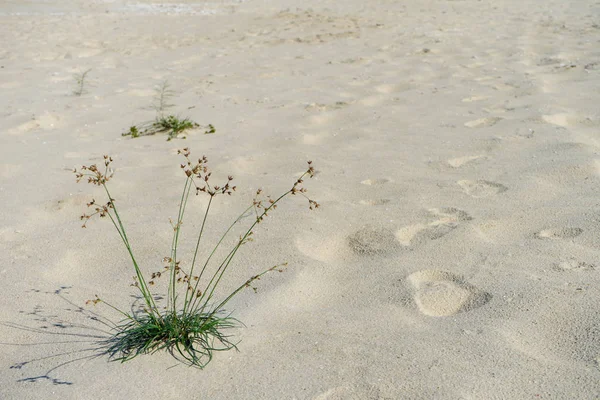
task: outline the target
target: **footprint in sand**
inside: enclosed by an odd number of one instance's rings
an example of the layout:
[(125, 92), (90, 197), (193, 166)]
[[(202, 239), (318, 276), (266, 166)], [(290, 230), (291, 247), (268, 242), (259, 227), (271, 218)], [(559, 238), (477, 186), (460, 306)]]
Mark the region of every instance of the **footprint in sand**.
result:
[(322, 132), (308, 134), (304, 134), (301, 139), (301, 140), (303, 144), (312, 145), (322, 145), (331, 135), (330, 133), (326, 131), (322, 131)]
[(487, 158), (483, 155), (476, 155), (474, 156), (465, 156), (456, 158), (448, 159), (447, 162), (452, 168), (459, 168), (465, 165), (470, 164), (478, 160), (484, 159)]
[(446, 224), (440, 223), (424, 224), (420, 223), (403, 227), (396, 231), (395, 235), (396, 239), (402, 246), (407, 247), (429, 240), (436, 240), (446, 235), (456, 228), (457, 224)]
[(512, 347), (528, 356), (546, 363), (550, 361), (555, 362), (559, 365), (573, 365), (573, 367), (580, 367), (592, 368), (597, 371), (600, 365), (600, 318), (598, 313), (594, 311), (589, 300), (585, 296), (569, 297), (560, 296), (528, 307), (536, 318), (523, 318), (508, 323), (500, 332)]
[(375, 186), (382, 185), (386, 183), (390, 182), (390, 180), (385, 178), (380, 178), (378, 179), (368, 179), (361, 181), (361, 184), (371, 186)]
[(517, 128), (515, 131), (515, 136), (519, 138), (523, 138), (530, 139), (534, 137), (535, 131), (534, 129), (528, 128), (529, 129), (521, 128)]
[(471, 97), (464, 98), (460, 101), (465, 102), (475, 102), (485, 100), (489, 97), (483, 96), (473, 96)]
[(343, 101), (336, 101), (338, 102), (328, 104), (316, 103), (310, 103), (306, 105), (305, 106), (305, 110), (322, 112), (341, 109), (346, 107), (351, 104)]
[(297, 237), (295, 241), (296, 247), (301, 253), (310, 258), (318, 261), (327, 263), (347, 258), (349, 252), (343, 237), (333, 235), (327, 230), (316, 233), (311, 231)]
[(337, 234), (331, 230), (331, 226), (326, 225), (301, 235), (297, 237), (295, 243), (299, 251), (310, 258), (323, 262), (330, 262), (340, 260), (354, 259), (356, 257), (385, 256), (393, 253), (400, 249), (400, 244), (396, 241), (392, 228), (367, 225), (348, 234)]
[[(385, 204), (389, 203), (390, 199), (364, 199), (359, 201), (360, 205), (376, 206)], [(383, 185), (391, 181), (390, 179), (382, 178), (376, 179), (368, 179), (361, 181), (361, 184), (368, 186), (378, 186)]]
[(456, 275), (450, 272), (439, 270), (421, 270), (408, 276), (408, 281), (413, 285), (416, 290), (414, 297), (415, 302), (420, 312), (425, 315), (434, 317), (449, 316), (462, 312), (470, 311), (485, 304), (491, 299), (491, 295), (464, 281)]
[(597, 127), (599, 124), (598, 119), (593, 117), (578, 115), (572, 112), (570, 113), (560, 113), (548, 115), (542, 115), (542, 120), (547, 123), (557, 126), (565, 128), (575, 125), (591, 127)]
[(366, 226), (347, 236), (346, 241), (347, 244), (353, 253), (363, 256), (380, 255), (386, 254), (394, 251), (399, 247), (394, 235), (391, 230), (384, 228)]
[(377, 206), (386, 204), (390, 202), (390, 200), (388, 199), (364, 199), (359, 201), (359, 204), (363, 205), (372, 206)]
[(385, 397), (381, 397), (380, 391), (377, 387), (365, 384), (361, 384), (360, 382), (349, 382), (343, 386), (334, 387), (311, 398), (313, 400), (336, 400), (359, 399), (382, 399)]
[(554, 228), (544, 229), (538, 232), (534, 233), (534, 237), (538, 239), (567, 239), (574, 238), (580, 235), (584, 230), (580, 228), (562, 227), (564, 228)]
[(483, 180), (472, 181), (470, 180), (462, 180), (457, 182), (461, 187), (465, 193), (475, 198), (482, 198), (487, 197), (501, 193), (506, 191), (509, 189), (507, 187), (501, 184), (489, 181)]
[(555, 264), (555, 268), (560, 271), (588, 270), (593, 270), (597, 267), (593, 264), (591, 264), (572, 258), (563, 260)]
[(38, 130), (52, 130), (57, 128), (60, 124), (61, 118), (57, 115), (52, 114), (46, 111), (45, 113), (33, 118), (33, 119), (20, 125), (17, 127), (9, 130), (8, 134), (14, 135), (18, 135), (26, 133), (31, 131)]
[(445, 208), (433, 208), (428, 210), (429, 216), (429, 222), (411, 225), (398, 229), (395, 234), (396, 239), (402, 246), (406, 247), (429, 240), (435, 240), (441, 238), (455, 229), (460, 222), (468, 221), (472, 219), (465, 211), (451, 207)]
[(391, 227), (384, 227), (367, 225), (346, 235), (332, 234), (331, 227), (326, 225), (319, 229), (299, 236), (296, 240), (296, 245), (299, 251), (313, 259), (324, 262), (329, 262), (342, 259), (352, 258), (356, 256), (363, 257), (388, 255), (422, 241), (438, 239), (455, 229), (459, 223), (472, 219), (466, 212), (452, 207), (445, 208), (433, 208), (429, 210), (429, 222), (405, 227), (395, 232)]
[(571, 114), (567, 113), (556, 113), (558, 114), (546, 115), (542, 115), (542, 121), (558, 126), (568, 128), (574, 118)]
[(358, 101), (359, 104), (366, 107), (375, 107), (381, 104), (387, 100), (389, 96), (379, 95), (374, 95), (372, 96), (368, 96), (363, 98)]
[(444, 208), (433, 208), (428, 210), (429, 215), (437, 220), (434, 222), (443, 223), (455, 223), (472, 220), (473, 218), (466, 212), (462, 210), (452, 207), (446, 207)]
[(485, 117), (487, 118), (483, 118), (466, 122), (464, 125), (465, 126), (470, 128), (474, 128), (489, 127), (494, 125), (501, 120), (503, 119), (499, 117)]

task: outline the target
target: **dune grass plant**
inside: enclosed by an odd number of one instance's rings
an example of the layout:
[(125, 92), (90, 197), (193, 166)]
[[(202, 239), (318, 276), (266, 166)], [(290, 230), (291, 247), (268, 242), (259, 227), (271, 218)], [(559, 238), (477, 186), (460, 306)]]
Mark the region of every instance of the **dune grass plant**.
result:
[[(102, 188), (108, 200), (102, 204), (93, 200), (87, 205), (92, 212), (81, 216), (85, 228), (90, 218), (97, 216), (110, 219), (124, 245), (135, 272), (133, 285), (139, 292), (144, 305), (135, 311), (126, 312), (97, 296), (87, 303), (102, 303), (117, 311), (124, 318), (113, 325), (111, 337), (103, 343), (110, 360), (128, 361), (142, 354), (150, 354), (163, 350), (167, 351), (177, 359), (192, 366), (202, 368), (210, 362), (215, 351), (223, 351), (237, 348), (227, 331), (242, 324), (227, 312), (225, 307), (232, 298), (246, 288), (257, 289), (252, 285), (263, 276), (274, 271), (282, 271), (286, 264), (275, 265), (249, 278), (227, 295), (222, 295), (217, 289), (225, 277), (241, 247), (251, 241), (255, 229), (280, 202), (289, 195), (300, 195), (306, 199), (311, 210), (320, 206), (308, 197), (303, 186), (304, 178), (314, 176), (314, 168), (309, 160), (307, 169), (293, 184), (291, 188), (276, 198), (265, 196), (258, 190), (252, 204), (230, 224), (205, 257), (200, 257), (201, 249), (207, 248), (204, 239), (212, 205), (219, 196), (232, 194), (236, 189), (232, 184), (233, 177), (229, 176), (223, 185), (214, 185), (211, 180), (211, 173), (206, 156), (193, 162), (188, 148), (178, 151), (186, 160), (180, 165), (185, 178), (176, 221), (172, 221), (173, 231), (170, 255), (164, 258), (165, 266), (163, 270), (151, 274), (149, 278), (145, 277), (114, 199), (109, 191), (108, 182), (113, 176), (111, 156), (104, 156), (103, 166), (91, 165), (74, 170), (78, 182), (82, 180)], [(208, 200), (195, 241), (187, 270), (182, 267), (179, 250), (182, 237), (181, 229), (191, 193), (208, 196)], [(160, 277), (168, 274), (167, 296), (162, 298), (152, 294), (151, 288)], [(234, 228), (249, 219), (249, 227), (241, 229), (242, 234), (233, 240), (231, 249), (220, 249), (226, 238), (233, 235)]]

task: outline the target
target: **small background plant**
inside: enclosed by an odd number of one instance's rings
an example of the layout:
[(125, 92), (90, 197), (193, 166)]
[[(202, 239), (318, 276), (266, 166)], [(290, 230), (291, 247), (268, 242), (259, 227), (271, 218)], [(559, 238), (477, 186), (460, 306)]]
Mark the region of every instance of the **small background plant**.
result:
[(175, 106), (168, 101), (174, 96), (174, 91), (170, 89), (170, 84), (165, 80), (160, 85), (155, 88), (155, 94), (152, 107), (156, 112), (156, 116), (154, 121), (134, 125), (130, 127), (128, 131), (122, 134), (122, 136), (130, 136), (133, 138), (161, 133), (167, 133), (167, 141), (171, 140), (187, 130), (201, 127), (205, 130), (204, 134), (211, 134), (216, 132), (213, 125), (202, 126), (188, 118), (184, 118), (171, 114), (165, 116), (165, 111)]
[(187, 118), (183, 119), (173, 115), (169, 115), (167, 116), (157, 117), (155, 121), (131, 126), (128, 132), (123, 133), (122, 136), (131, 136), (133, 139), (141, 136), (152, 135), (165, 132), (168, 136), (167, 141), (171, 140), (187, 130), (201, 127), (205, 129), (205, 134), (211, 134), (216, 132), (216, 130), (212, 124), (203, 127), (197, 123)]
[(169, 103), (169, 99), (173, 97), (175, 93), (174, 91), (170, 89), (170, 85), (166, 79), (160, 85), (155, 88), (155, 95), (153, 105), (153, 109), (155, 110), (158, 117), (163, 117), (165, 110), (172, 108), (174, 105)]
[[(123, 242), (135, 271), (134, 282), (130, 285), (137, 289), (144, 304), (137, 310), (126, 312), (97, 296), (87, 302), (92, 304), (103, 303), (119, 313), (123, 318), (119, 323), (113, 323), (111, 337), (102, 343), (111, 360), (127, 361), (141, 354), (150, 354), (162, 350), (167, 351), (176, 358), (192, 366), (202, 368), (210, 362), (214, 352), (238, 348), (227, 333), (230, 328), (239, 326), (240, 322), (229, 314), (224, 308), (230, 300), (246, 287), (256, 290), (254, 283), (266, 274), (276, 271), (282, 272), (286, 264), (272, 266), (249, 278), (228, 294), (220, 295), (217, 290), (241, 247), (252, 241), (254, 230), (277, 206), (279, 202), (289, 195), (300, 196), (306, 199), (311, 210), (319, 207), (318, 203), (307, 197), (303, 184), (305, 178), (314, 176), (314, 168), (309, 160), (307, 169), (293, 184), (290, 189), (277, 197), (263, 196), (262, 191), (258, 190), (252, 204), (231, 223), (213, 246), (206, 247), (203, 240), (209, 218), (211, 207), (220, 195), (231, 195), (236, 189), (231, 175), (220, 185), (213, 184), (207, 158), (203, 157), (194, 162), (191, 158), (189, 148), (178, 151), (186, 160), (180, 165), (185, 181), (181, 194), (177, 218), (172, 222), (173, 234), (170, 254), (163, 259), (165, 265), (162, 270), (153, 272), (149, 278), (145, 277), (136, 257), (121, 217), (107, 184), (114, 174), (111, 169), (112, 157), (104, 156), (104, 166), (89, 165), (74, 171), (78, 182), (84, 179), (89, 183), (103, 188), (107, 200), (101, 204), (93, 200), (87, 205), (92, 211), (81, 216), (85, 228), (90, 219), (96, 216), (109, 219)], [(208, 196), (208, 202), (201, 219), (199, 231), (193, 243), (193, 250), (188, 267), (184, 268), (179, 253), (181, 238), (181, 230), (190, 193)], [(242, 229), (242, 233), (229, 250), (218, 251), (225, 239), (233, 233), (235, 228), (249, 217), (251, 221), (250, 226)], [(162, 276), (168, 275), (167, 295), (160, 300), (150, 290)], [(212, 248), (201, 261), (199, 249)]]
[(86, 80), (87, 76), (91, 70), (92, 69), (89, 69), (81, 73), (75, 74), (74, 77), (75, 80), (77, 85), (75, 90), (73, 91), (73, 95), (80, 96), (85, 93)]

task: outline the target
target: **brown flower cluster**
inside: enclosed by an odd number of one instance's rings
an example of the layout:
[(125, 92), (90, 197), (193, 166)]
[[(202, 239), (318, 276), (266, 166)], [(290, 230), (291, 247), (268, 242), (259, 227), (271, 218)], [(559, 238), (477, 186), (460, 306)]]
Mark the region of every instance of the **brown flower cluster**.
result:
[(89, 219), (96, 215), (102, 218), (109, 215), (110, 209), (114, 209), (114, 199), (109, 200), (106, 204), (102, 205), (97, 205), (94, 199), (86, 205), (89, 207), (94, 207), (94, 211), (90, 214), (85, 214), (85, 213), (80, 216), (80, 219), (84, 221), (82, 227), (85, 228), (87, 223)]
[(302, 186), (305, 177), (307, 176), (311, 179), (315, 174), (315, 170), (312, 161), (308, 161), (308, 168), (294, 183), (290, 190), (275, 200), (267, 195), (265, 199), (258, 199), (262, 194), (262, 189), (257, 190), (253, 203), (258, 222), (262, 222), (263, 218), (268, 216), (268, 212), (272, 209), (277, 209), (277, 202), (287, 195), (289, 194), (296, 195), (301, 195), (305, 197), (309, 204), (309, 209), (312, 210), (319, 208), (320, 204), (306, 196), (307, 189)]
[[(176, 261), (174, 268), (175, 269), (176, 281), (178, 283), (182, 283), (186, 285), (188, 291), (192, 291), (193, 289), (191, 282), (200, 280), (198, 276), (192, 276), (185, 272), (180, 266), (180, 261)], [(153, 272), (151, 275), (151, 279), (148, 283), (148, 285), (153, 286), (155, 285), (155, 280), (161, 278), (163, 274), (171, 269), (172, 259), (169, 257), (164, 257), (162, 261), (166, 264), (161, 271)], [(139, 286), (137, 281), (137, 277), (133, 277), (134, 282), (129, 286)], [(196, 295), (198, 298), (203, 293), (199, 290), (197, 290)]]
[(88, 300), (84, 303), (87, 305), (91, 304), (95, 305), (100, 302), (103, 301), (97, 296), (99, 295), (95, 295), (95, 299), (89, 300)]
[(307, 197), (305, 194), (308, 191), (301, 185), (305, 181), (302, 179), (306, 176), (313, 178), (315, 174), (315, 171), (311, 161), (308, 161), (308, 168), (304, 174), (296, 181), (290, 191), (292, 195), (300, 194), (304, 196), (308, 200), (309, 204), (309, 209), (312, 210), (319, 208), (320, 205), (315, 201)]
[(105, 169), (103, 173), (95, 164), (88, 166), (82, 166), (80, 171), (74, 169), (73, 171), (76, 175), (77, 182), (80, 182), (84, 177), (88, 178), (87, 182), (98, 186), (102, 186), (111, 179), (114, 173), (109, 167), (110, 163), (114, 160), (109, 156), (104, 154), (104, 161)]
[[(74, 169), (73, 171), (76, 176), (76, 181), (78, 182), (87, 177), (87, 182), (97, 186), (104, 186), (111, 179), (114, 174), (113, 170), (109, 166), (113, 160), (111, 156), (105, 155), (104, 158), (104, 171), (101, 171), (96, 164), (88, 166), (82, 166), (80, 170)], [(102, 218), (108, 216), (111, 209), (114, 209), (114, 199), (110, 198), (106, 204), (98, 205), (94, 199), (86, 205), (88, 208), (93, 207), (93, 212), (89, 214), (84, 214), (80, 216), (80, 219), (84, 221), (82, 227), (85, 228), (88, 220), (94, 216), (97, 215)]]
[[(200, 192), (204, 192), (213, 197), (218, 194), (226, 194), (230, 195), (236, 190), (236, 186), (231, 186), (232, 176), (228, 176), (226, 184), (220, 185), (211, 185), (209, 181), (212, 173), (208, 167), (208, 160), (206, 156), (202, 156), (195, 164), (190, 158), (191, 153), (188, 147), (178, 151), (178, 154), (182, 155), (186, 158), (186, 162), (180, 165), (187, 177), (191, 179), (195, 186), (197, 196)], [(203, 183), (197, 184), (195, 181), (198, 180)]]

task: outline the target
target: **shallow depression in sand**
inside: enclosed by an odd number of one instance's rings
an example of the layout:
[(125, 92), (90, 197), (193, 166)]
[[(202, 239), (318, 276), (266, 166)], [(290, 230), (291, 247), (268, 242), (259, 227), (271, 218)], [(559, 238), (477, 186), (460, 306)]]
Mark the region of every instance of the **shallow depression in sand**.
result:
[(576, 237), (583, 233), (583, 229), (579, 228), (567, 227), (560, 228), (554, 228), (544, 229), (534, 234), (534, 237), (540, 239), (568, 239)]
[(437, 317), (454, 315), (460, 312), (467, 312), (483, 305), (489, 301), (491, 295), (464, 281), (456, 275), (450, 272), (439, 270), (421, 270), (408, 276), (408, 281), (415, 287), (416, 291), (414, 295), (414, 299), (419, 311), (425, 315)]
[(316, 235), (311, 233), (312, 234), (306, 234), (296, 238), (295, 244), (299, 251), (310, 258), (322, 262), (331, 262), (345, 257), (347, 252), (342, 239), (341, 238), (333, 237), (324, 237), (320, 235)]
[(345, 234), (341, 232), (334, 231), (332, 232), (330, 227), (326, 227), (323, 231), (311, 231), (298, 236), (295, 241), (296, 246), (300, 252), (315, 260), (323, 262), (332, 262), (338, 260), (351, 259), (357, 256), (362, 257), (374, 256), (390, 254), (401, 247), (396, 240), (392, 230), (384, 227), (376, 227), (367, 225), (353, 232)]
[(390, 200), (388, 199), (363, 199), (359, 201), (359, 204), (363, 205), (372, 206), (377, 206), (386, 204), (390, 202)]
[(465, 165), (473, 163), (478, 160), (483, 159), (486, 157), (482, 155), (475, 155), (473, 156), (466, 156), (454, 158), (447, 160), (448, 165), (449, 165), (453, 168), (459, 168)]
[(430, 240), (436, 240), (446, 235), (454, 230), (460, 223), (473, 219), (470, 215), (464, 211), (453, 207), (446, 207), (442, 208), (433, 208), (428, 210), (428, 223), (419, 223), (402, 227), (395, 232), (395, 238), (401, 245), (406, 247), (418, 244)]
[(428, 210), (429, 215), (433, 218), (438, 222), (443, 223), (454, 223), (468, 221), (472, 220), (472, 217), (468, 213), (463, 210), (457, 208), (451, 207), (444, 207), (442, 208), (432, 208)]
[(547, 308), (542, 312), (538, 313), (539, 317), (534, 320), (525, 319), (514, 323), (503, 332), (505, 337), (515, 348), (528, 355), (539, 360), (551, 360), (561, 363), (580, 363), (592, 368), (597, 368), (600, 363), (600, 322), (599, 315), (586, 307), (582, 307), (583, 303), (575, 299), (568, 301), (563, 300), (560, 304), (552, 304), (542, 305)]
[(562, 271), (589, 270), (587, 271), (596, 269), (596, 266), (593, 264), (573, 258), (562, 260), (556, 263), (555, 266), (557, 270)]
[(494, 182), (483, 180), (474, 181), (468, 180), (462, 180), (457, 182), (461, 187), (465, 193), (472, 197), (477, 198), (482, 198), (491, 196), (507, 191), (508, 189), (507, 187), (501, 184)]
[(385, 184), (389, 182), (390, 180), (386, 178), (379, 178), (375, 179), (368, 179), (361, 181), (361, 184), (369, 186), (376, 186)]
[(466, 123), (463, 124), (467, 127), (472, 128), (489, 127), (494, 125), (503, 118), (495, 117), (485, 117), (487, 118), (483, 118), (466, 122)]
[(398, 244), (392, 231), (385, 228), (366, 226), (347, 236), (346, 241), (352, 252), (358, 255), (379, 255), (392, 252), (398, 248)]

